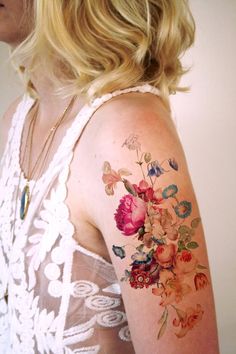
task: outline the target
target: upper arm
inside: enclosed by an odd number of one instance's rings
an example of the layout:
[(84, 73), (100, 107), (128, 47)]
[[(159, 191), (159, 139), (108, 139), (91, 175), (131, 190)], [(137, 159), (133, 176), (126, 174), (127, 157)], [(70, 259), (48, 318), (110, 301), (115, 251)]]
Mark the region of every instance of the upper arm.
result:
[(91, 170), (92, 175), (90, 188), (93, 192), (88, 197), (91, 212), (105, 240), (120, 283), (133, 343), (137, 354), (150, 353), (202, 353), (217, 354), (218, 350), (214, 303), (205, 239), (198, 206), (182, 147), (173, 124), (166, 114), (161, 115), (148, 109), (125, 114), (114, 113), (113, 121), (115, 126), (102, 125), (92, 163)]

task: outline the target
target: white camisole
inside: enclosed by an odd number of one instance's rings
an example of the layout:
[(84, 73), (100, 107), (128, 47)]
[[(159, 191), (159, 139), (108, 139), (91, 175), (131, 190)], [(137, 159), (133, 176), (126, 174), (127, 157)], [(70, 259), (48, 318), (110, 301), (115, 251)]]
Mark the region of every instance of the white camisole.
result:
[[(0, 354), (32, 354), (36, 353), (61, 354), (135, 354), (131, 339), (119, 284), (113, 265), (98, 255), (82, 247), (74, 239), (74, 226), (70, 220), (70, 211), (65, 202), (67, 194), (67, 183), (70, 166), (73, 156), (73, 148), (84, 128), (95, 111), (105, 102), (115, 96), (130, 92), (148, 92), (159, 95), (159, 91), (151, 85), (142, 85), (103, 95), (82, 108), (67, 131), (47, 170), (36, 182), (30, 180), (30, 188), (33, 192), (27, 216), (23, 222), (20, 218), (20, 197), (26, 182), (22, 174), (19, 159), (21, 138), (25, 117), (35, 101), (27, 95), (24, 96), (13, 117), (8, 139), (1, 162), (0, 181)], [(5, 296), (8, 290), (8, 302)]]

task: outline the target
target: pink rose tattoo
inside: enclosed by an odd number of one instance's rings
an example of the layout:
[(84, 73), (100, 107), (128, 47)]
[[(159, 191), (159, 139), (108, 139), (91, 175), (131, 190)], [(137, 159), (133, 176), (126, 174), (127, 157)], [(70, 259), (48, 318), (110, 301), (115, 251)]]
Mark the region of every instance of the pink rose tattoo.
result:
[(123, 234), (127, 236), (134, 235), (144, 224), (145, 217), (147, 208), (145, 202), (141, 199), (137, 197), (130, 195), (125, 195), (120, 201), (120, 203), (116, 211), (115, 216), (116, 224), (118, 229), (121, 230)]

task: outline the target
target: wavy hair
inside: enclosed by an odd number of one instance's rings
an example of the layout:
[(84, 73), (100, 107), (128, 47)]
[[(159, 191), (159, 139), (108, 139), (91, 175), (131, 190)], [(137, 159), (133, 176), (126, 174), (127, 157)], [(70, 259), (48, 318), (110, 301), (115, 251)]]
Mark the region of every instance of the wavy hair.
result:
[[(165, 103), (168, 104), (169, 94), (187, 89), (178, 85), (182, 75), (188, 71), (181, 63), (181, 55), (194, 43), (195, 25), (187, 0), (49, 0), (36, 0), (33, 9), (34, 23), (32, 32), (12, 53), (13, 59), (21, 67), (28, 89), (32, 90), (30, 77), (40, 67), (60, 89), (69, 94), (85, 94), (89, 99), (112, 91), (142, 84), (148, 83), (158, 88)], [(24, 62), (27, 69), (23, 70)]]

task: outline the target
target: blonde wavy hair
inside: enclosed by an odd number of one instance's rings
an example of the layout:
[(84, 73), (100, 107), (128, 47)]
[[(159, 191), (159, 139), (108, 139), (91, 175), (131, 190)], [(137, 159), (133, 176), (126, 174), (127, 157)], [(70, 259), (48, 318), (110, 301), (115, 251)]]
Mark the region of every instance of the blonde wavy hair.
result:
[[(181, 76), (188, 71), (182, 65), (180, 60), (183, 53), (194, 43), (195, 25), (187, 0), (36, 0), (33, 6), (34, 25), (30, 35), (16, 48), (12, 54), (13, 59), (21, 69), (28, 89), (33, 90), (30, 78), (40, 67), (53, 82), (68, 94), (85, 94), (89, 99), (116, 90), (148, 83), (158, 88), (165, 103), (169, 103), (169, 94), (187, 89), (178, 86)], [(27, 63), (27, 69), (23, 70), (23, 63)]]

